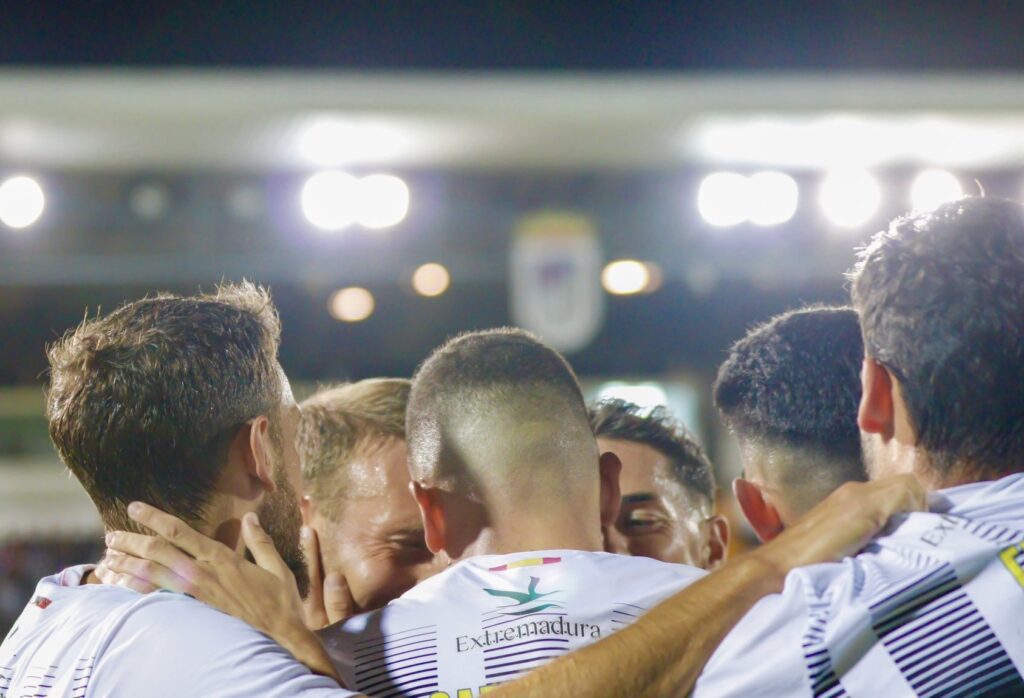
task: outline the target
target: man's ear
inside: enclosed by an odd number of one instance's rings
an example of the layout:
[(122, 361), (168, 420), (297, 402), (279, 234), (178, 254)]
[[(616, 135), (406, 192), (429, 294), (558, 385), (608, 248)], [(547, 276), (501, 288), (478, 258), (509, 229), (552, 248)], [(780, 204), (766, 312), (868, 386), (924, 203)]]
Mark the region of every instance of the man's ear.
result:
[(621, 498), (620, 477), (622, 464), (618, 456), (611, 452), (605, 452), (600, 455), (599, 462), (600, 484), (600, 501), (601, 523), (603, 528), (614, 526), (618, 518), (621, 505)]
[(419, 507), (424, 526), (425, 541), (429, 550), (436, 555), (445, 550), (447, 543), (446, 519), (444, 508), (444, 493), (440, 489), (427, 487), (415, 481), (410, 483), (410, 489)]
[(896, 417), (893, 391), (895, 382), (888, 370), (876, 360), (870, 357), (865, 357), (861, 370), (862, 396), (858, 411), (858, 424), (861, 430), (867, 433), (878, 434), (885, 443), (894, 437)]
[(755, 484), (743, 478), (736, 478), (733, 482), (733, 491), (744, 515), (758, 537), (763, 542), (768, 542), (781, 533), (784, 527), (778, 512), (774, 506), (766, 500), (760, 488)]
[(275, 460), (272, 455), (273, 449), (269, 421), (266, 416), (259, 416), (250, 421), (249, 452), (249, 460), (247, 464), (253, 477), (259, 480), (268, 492), (273, 492), (277, 489), (273, 464)]
[(727, 519), (723, 516), (715, 514), (706, 522), (708, 527), (708, 551), (705, 569), (713, 569), (726, 560), (730, 535), (730, 527)]
[(265, 416), (256, 418), (241, 426), (233, 436), (228, 449), (227, 465), (219, 477), (218, 490), (247, 501), (257, 500), (268, 492), (273, 492), (276, 488), (273, 468), (272, 445), (269, 433), (269, 421)]

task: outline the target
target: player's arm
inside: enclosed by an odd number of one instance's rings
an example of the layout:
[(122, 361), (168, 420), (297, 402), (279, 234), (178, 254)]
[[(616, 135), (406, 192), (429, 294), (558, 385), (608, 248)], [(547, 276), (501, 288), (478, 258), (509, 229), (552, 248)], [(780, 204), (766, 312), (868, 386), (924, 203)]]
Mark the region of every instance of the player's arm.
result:
[(926, 509), (926, 494), (913, 476), (899, 476), (865, 484), (851, 483), (841, 487), (794, 526), (769, 543), (748, 554), (737, 557), (649, 611), (629, 627), (540, 668), (520, 680), (501, 687), (487, 695), (497, 698), (516, 698), (540, 694), (552, 698), (575, 696), (653, 696), (684, 695), (691, 691), (702, 668), (729, 631), (762, 596), (781, 591), (787, 573), (796, 567), (838, 559), (861, 549), (896, 513)]
[[(678, 695), (690, 691), (702, 668), (728, 631), (763, 596), (781, 590), (786, 574), (795, 567), (836, 559), (859, 550), (895, 513), (925, 509), (925, 492), (912, 476), (900, 476), (870, 483), (850, 483), (840, 488), (793, 527), (763, 547), (731, 561), (656, 607), (625, 629), (589, 647), (579, 650), (489, 694), (502, 698), (516, 698), (520, 696), (645, 696)], [(189, 593), (267, 632), (290, 650), (297, 642), (304, 653), (306, 630), (298, 613), (276, 593), (253, 593), (260, 586), (245, 579), (263, 572), (221, 545), (202, 536), (177, 519), (149, 506), (132, 506), (130, 516), (163, 538), (118, 532), (109, 538), (108, 546), (122, 553), (104, 562), (123, 585), (152, 583), (164, 588)], [(206, 545), (220, 546), (232, 559), (219, 556), (226, 572), (208, 568)], [(264, 538), (266, 559), (278, 558), (267, 536), (259, 531)], [(281, 584), (272, 574), (261, 583)], [(250, 518), (244, 526), (259, 528)], [(297, 613), (289, 623), (283, 617)]]
[(156, 587), (187, 594), (211, 606), (240, 619), (274, 639), (297, 659), (316, 673), (341, 681), (322, 644), (304, 622), (304, 612), (293, 575), (278, 554), (269, 535), (261, 527), (255, 514), (247, 514), (242, 520), (242, 534), (245, 544), (257, 564), (252, 564), (222, 544), (202, 535), (177, 518), (142, 503), (133, 503), (128, 510), (130, 516), (156, 533), (158, 537), (122, 532), (112, 532), (107, 535), (108, 555), (95, 571), (102, 581), (121, 584), (145, 593)]

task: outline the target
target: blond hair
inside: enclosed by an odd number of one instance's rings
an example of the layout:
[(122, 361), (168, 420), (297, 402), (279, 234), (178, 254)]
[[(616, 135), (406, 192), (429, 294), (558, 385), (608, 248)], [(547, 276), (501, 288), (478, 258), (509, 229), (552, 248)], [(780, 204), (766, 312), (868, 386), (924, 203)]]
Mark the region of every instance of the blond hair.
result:
[(411, 381), (395, 378), (373, 378), (323, 389), (303, 402), (296, 444), (302, 457), (302, 473), (307, 495), (318, 502), (328, 517), (338, 510), (338, 506), (350, 492), (347, 468), (356, 456), (393, 439), (405, 439), (405, 416)]

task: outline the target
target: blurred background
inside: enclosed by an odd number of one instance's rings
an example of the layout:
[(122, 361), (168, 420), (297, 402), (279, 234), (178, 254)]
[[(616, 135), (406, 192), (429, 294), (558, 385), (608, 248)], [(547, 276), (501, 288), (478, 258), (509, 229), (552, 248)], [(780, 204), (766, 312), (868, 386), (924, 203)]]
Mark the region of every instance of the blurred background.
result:
[(301, 396), (323, 383), (383, 375), (409, 376), (429, 350), (457, 331), (510, 324), (529, 328), (566, 353), (592, 397), (618, 395), (643, 404), (667, 404), (696, 432), (715, 462), (729, 510), (728, 484), (739, 468), (733, 444), (710, 406), (709, 386), (729, 344), (775, 313), (810, 302), (843, 303), (854, 249), (896, 214), (979, 191), (1016, 199), (1024, 193), (1023, 9), (1015, 3), (550, 3), (149, 3), (85, 10), (74, 3), (6, 5), (0, 34), (0, 635), (20, 610), (39, 576), (97, 555), (101, 530), (90, 502), (54, 455), (43, 414), (47, 343), (90, 314), (157, 290), (190, 293), (225, 279), (251, 279), (271, 286), (285, 325), (281, 360)]

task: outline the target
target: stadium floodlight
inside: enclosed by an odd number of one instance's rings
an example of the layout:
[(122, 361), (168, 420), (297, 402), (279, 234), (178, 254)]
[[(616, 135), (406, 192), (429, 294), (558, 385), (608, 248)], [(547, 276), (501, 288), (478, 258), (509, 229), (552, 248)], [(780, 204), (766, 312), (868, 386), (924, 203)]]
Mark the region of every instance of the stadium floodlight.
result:
[(6, 179), (0, 186), (0, 221), (10, 228), (20, 229), (30, 226), (40, 218), (45, 208), (45, 195), (39, 182), (31, 177), (22, 175)]
[(944, 203), (958, 199), (963, 196), (961, 184), (953, 174), (947, 171), (938, 169), (929, 169), (921, 172), (915, 177), (911, 189), (911, 199), (912, 209), (916, 211), (929, 211)]
[(631, 295), (641, 293), (650, 290), (652, 283), (652, 274), (648, 264), (641, 261), (629, 259), (624, 259), (611, 262), (603, 269), (601, 276), (602, 285), (608, 293), (616, 295)]
[(307, 220), (315, 226), (326, 231), (338, 231), (352, 224), (360, 213), (360, 199), (362, 192), (360, 181), (351, 175), (338, 171), (326, 171), (312, 175), (306, 180), (301, 193), (301, 208)]
[(701, 183), (698, 193), (698, 210), (705, 221), (714, 227), (730, 227), (745, 222), (749, 216), (749, 179), (742, 175), (729, 172), (718, 172), (707, 176)]
[(797, 210), (799, 198), (799, 189), (795, 179), (781, 172), (767, 171), (754, 174), (748, 179), (748, 214), (750, 222), (759, 226), (770, 226), (782, 224), (791, 219)]
[(431, 262), (422, 265), (416, 269), (412, 276), (412, 285), (417, 294), (427, 297), (434, 297), (442, 295), (448, 288), (450, 284), (450, 275), (448, 271), (443, 265)]
[(345, 322), (360, 322), (371, 316), (375, 308), (375, 301), (371, 291), (361, 287), (349, 287), (338, 290), (332, 295), (329, 302), (329, 313), (337, 320)]
[(844, 170), (828, 173), (822, 181), (819, 193), (819, 203), (826, 218), (835, 225), (846, 228), (855, 228), (868, 222), (877, 212), (881, 203), (882, 191), (877, 179), (868, 172), (860, 170)]
[(380, 229), (394, 226), (404, 220), (409, 210), (410, 198), (409, 188), (403, 180), (396, 176), (384, 174), (375, 174), (361, 178), (359, 182), (359, 208), (356, 217), (359, 224), (370, 229)]

